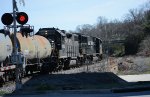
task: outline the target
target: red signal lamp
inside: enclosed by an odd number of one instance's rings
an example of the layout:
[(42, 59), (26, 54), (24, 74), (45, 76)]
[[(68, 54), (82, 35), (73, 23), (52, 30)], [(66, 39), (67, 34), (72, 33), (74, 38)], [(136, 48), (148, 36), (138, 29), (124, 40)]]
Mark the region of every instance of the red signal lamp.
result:
[(18, 15), (17, 16), (16, 19), (19, 24), (23, 25), (27, 23), (28, 21), (28, 15), (24, 12), (20, 12), (16, 14)]
[(4, 25), (11, 25), (13, 21), (13, 18), (11, 14), (10, 13), (6, 13), (2, 15), (1, 20)]

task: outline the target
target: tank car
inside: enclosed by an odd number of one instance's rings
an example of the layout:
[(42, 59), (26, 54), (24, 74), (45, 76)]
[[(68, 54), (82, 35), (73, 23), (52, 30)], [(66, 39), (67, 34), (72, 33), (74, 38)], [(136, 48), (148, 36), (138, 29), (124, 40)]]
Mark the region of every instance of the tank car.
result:
[[(22, 68), (23, 70), (23, 74), (26, 73), (26, 74), (30, 72), (31, 73), (33, 73), (35, 71), (40, 71), (43, 64), (47, 63), (47, 59), (48, 61), (51, 54), (51, 45), (50, 43), (45, 37), (37, 35), (31, 36), (28, 35), (26, 38), (21, 31), (16, 34), (17, 38), (17, 45), (18, 53), (20, 53), (23, 57), (20, 58), (23, 60)], [(0, 55), (0, 73), (1, 79), (0, 81), (4, 80), (5, 81), (9, 81), (7, 80), (14, 79), (15, 77), (15, 70), (16, 66), (12, 63), (12, 59), (14, 58), (10, 57), (14, 54), (12, 53), (14, 45), (13, 42), (14, 39), (13, 34), (6, 35), (5, 32), (5, 30), (0, 30), (0, 48), (1, 46)]]
[(19, 52), (22, 52), (24, 55), (26, 61), (25, 62), (23, 67), (24, 67), (27, 74), (30, 70), (30, 73), (33, 73), (33, 71), (38, 71), (40, 70), (42, 65), (47, 62), (43, 60), (51, 55), (51, 45), (49, 41), (44, 37), (37, 35), (31, 36), (33, 37), (27, 36), (29, 37), (22, 37), (24, 36), (20, 33), (17, 33), (17, 36)]
[(0, 30), (0, 81), (1, 85), (4, 81), (3, 82), (4, 79), (3, 79), (5, 75), (5, 79), (7, 80), (8, 80), (8, 76), (12, 75), (11, 74), (11, 70), (15, 68), (15, 65), (11, 65), (8, 63), (8, 59), (9, 57), (12, 53), (13, 48), (11, 40), (9, 36), (9, 34), (8, 36), (5, 32), (5, 30)]

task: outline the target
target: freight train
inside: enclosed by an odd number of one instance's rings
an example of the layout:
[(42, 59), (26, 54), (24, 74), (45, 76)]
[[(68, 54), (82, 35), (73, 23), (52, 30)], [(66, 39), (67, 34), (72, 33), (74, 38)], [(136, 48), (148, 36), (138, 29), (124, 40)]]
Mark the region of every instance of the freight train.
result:
[[(84, 64), (92, 63), (95, 60), (101, 60), (102, 58), (102, 41), (100, 38), (88, 36), (80, 33), (66, 33), (66, 31), (58, 29), (59, 28), (41, 28), (36, 34), (32, 35), (30, 34), (32, 33), (25, 32), (28, 30), (22, 30), (18, 32), (17, 33), (17, 46), (18, 52), (21, 56), (22, 64), (22, 68), (23, 74), (33, 73), (35, 71), (40, 71), (43, 73), (47, 73), (60, 70), (64, 70), (68, 69), (72, 66), (80, 66)], [(11, 58), (13, 50), (14, 45), (13, 42), (13, 35), (9, 34), (7, 35), (5, 30), (0, 30), (0, 49), (1, 47), (0, 54), (0, 81), (5, 80), (3, 81), (7, 81), (13, 78), (14, 78), (16, 65), (12, 64), (12, 58)]]

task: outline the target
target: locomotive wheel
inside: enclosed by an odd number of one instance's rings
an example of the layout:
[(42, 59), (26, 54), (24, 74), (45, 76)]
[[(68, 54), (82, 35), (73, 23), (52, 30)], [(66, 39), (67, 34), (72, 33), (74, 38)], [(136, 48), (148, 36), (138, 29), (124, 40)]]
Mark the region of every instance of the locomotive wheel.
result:
[(80, 57), (77, 57), (76, 62), (77, 67), (81, 66), (80, 65)]
[(49, 71), (52, 72), (54, 71), (55, 72), (58, 70), (59, 66), (57, 62), (52, 61), (50, 64)]
[(64, 65), (64, 70), (66, 70), (70, 69), (70, 65), (71, 57), (69, 57), (65, 60)]
[(82, 66), (84, 62), (83, 57), (77, 57), (76, 63), (78, 68), (79, 67)]
[(29, 69), (27, 65), (25, 68), (25, 75), (28, 75)]
[(64, 70), (66, 70), (70, 69), (70, 65), (69, 67), (70, 63), (70, 59), (69, 58), (65, 60), (64, 65), (63, 71)]
[(30, 74), (33, 74), (33, 70), (30, 70)]
[(39, 71), (43, 74), (47, 74), (51, 71), (50, 70), (49, 68), (50, 68), (48, 64), (46, 63), (47, 64), (43, 63), (43, 65), (41, 67), (41, 71)]

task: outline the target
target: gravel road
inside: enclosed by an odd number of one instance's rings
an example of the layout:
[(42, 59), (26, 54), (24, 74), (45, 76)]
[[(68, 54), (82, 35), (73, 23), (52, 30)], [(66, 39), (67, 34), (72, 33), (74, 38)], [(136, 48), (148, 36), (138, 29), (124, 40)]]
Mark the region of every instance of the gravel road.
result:
[(150, 74), (142, 74), (138, 75), (119, 75), (119, 77), (129, 82), (133, 82), (144, 81), (150, 81)]
[[(7, 93), (13, 93), (11, 92), (15, 91), (15, 82), (9, 82), (8, 84), (8, 82), (4, 85), (2, 85), (4, 86), (0, 88), (0, 91), (5, 91)], [(31, 77), (27, 77), (22, 79), (22, 84), (25, 84), (29, 79), (30, 81)]]

